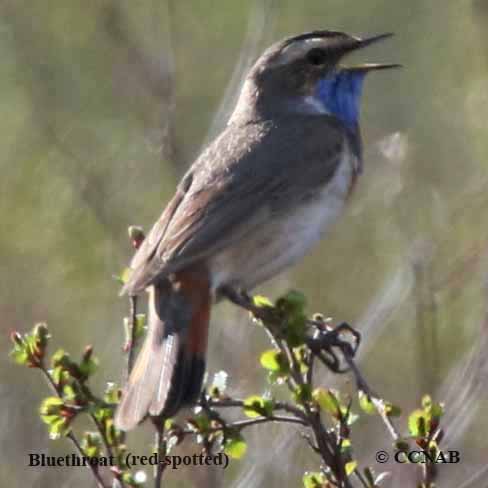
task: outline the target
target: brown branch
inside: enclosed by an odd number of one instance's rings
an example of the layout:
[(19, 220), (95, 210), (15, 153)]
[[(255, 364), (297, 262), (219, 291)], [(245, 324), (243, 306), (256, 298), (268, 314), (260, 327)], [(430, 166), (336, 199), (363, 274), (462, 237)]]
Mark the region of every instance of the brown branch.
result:
[[(247, 310), (256, 318), (262, 321), (266, 329), (280, 349), (288, 359), (291, 375), (295, 384), (289, 381), (288, 385), (291, 391), (296, 391), (296, 386), (305, 386), (303, 377), (300, 371), (294, 355), (285, 340), (279, 339), (280, 333), (281, 319), (272, 307), (259, 307), (255, 305), (251, 297), (230, 287), (224, 287), (219, 290), (220, 294), (235, 304)], [(339, 447), (335, 441), (334, 434), (330, 434), (321, 422), (320, 413), (305, 403), (304, 408), (305, 423), (312, 429), (315, 439), (316, 445), (325, 464), (330, 467), (340, 487), (349, 488), (351, 484), (345, 472), (345, 464)], [(331, 330), (329, 337), (333, 340), (327, 344), (329, 354), (336, 358), (331, 350), (332, 346), (338, 347), (342, 345), (338, 337), (338, 331)], [(353, 356), (356, 351), (350, 344), (346, 343), (348, 347), (346, 351)], [(313, 353), (317, 348), (317, 343), (312, 344), (308, 343)], [(316, 340), (326, 341), (325, 337), (320, 337)], [(338, 359), (334, 362), (338, 365)], [(329, 331), (325, 330), (326, 336)], [(321, 344), (322, 349), (325, 344)], [(343, 352), (347, 348), (343, 347)]]
[[(291, 367), (291, 372), (294, 382), (299, 385), (312, 385), (312, 377), (313, 360), (315, 356), (327, 367), (335, 373), (351, 372), (355, 379), (358, 390), (362, 390), (369, 397), (394, 441), (398, 441), (401, 437), (391, 418), (387, 413), (384, 400), (373, 392), (354, 361), (354, 357), (360, 344), (360, 334), (345, 323), (335, 328), (331, 328), (316, 320), (309, 320), (308, 324), (316, 329), (311, 337), (307, 337), (305, 341), (311, 352), (310, 358), (307, 362), (309, 369), (304, 377), (299, 371), (295, 356), (285, 341), (278, 340), (280, 323), (280, 319), (272, 307), (258, 307), (248, 295), (227, 287), (218, 291), (224, 296), (238, 306), (248, 311), (257, 319), (262, 321), (273, 341), (285, 354)], [(339, 486), (347, 487), (351, 485), (345, 473), (344, 467), (345, 463), (332, 435), (325, 429), (320, 417), (320, 413), (312, 409), (305, 403), (304, 412), (300, 413), (314, 433), (315, 444), (309, 438), (309, 443), (315, 452), (319, 452), (322, 458), (335, 474)], [(354, 336), (354, 345), (343, 339), (341, 335), (344, 331)], [(347, 368), (341, 367), (341, 358), (347, 363)], [(229, 402), (230, 405), (241, 406), (240, 402)], [(360, 482), (364, 484), (364, 479), (359, 478)], [(293, 392), (293, 385), (289, 384), (290, 388)]]
[[(318, 347), (322, 349), (325, 347), (332, 345), (340, 348), (343, 356), (355, 378), (358, 390), (363, 390), (371, 399), (394, 441), (398, 440), (400, 436), (391, 419), (386, 413), (384, 406), (384, 402), (373, 392), (362, 375), (354, 361), (354, 356), (358, 346), (354, 349), (346, 342), (338, 342), (334, 334), (335, 330), (333, 329), (320, 336), (315, 336), (308, 340), (308, 344), (312, 351)], [(267, 323), (277, 320), (273, 315), (271, 310), (261, 307), (256, 307), (250, 298), (246, 295), (237, 293), (232, 290), (224, 289), (223, 292), (232, 302), (244, 308), (253, 314), (257, 318)], [(330, 334), (334, 340), (331, 342), (327, 341)], [(314, 325), (318, 325), (314, 321)]]

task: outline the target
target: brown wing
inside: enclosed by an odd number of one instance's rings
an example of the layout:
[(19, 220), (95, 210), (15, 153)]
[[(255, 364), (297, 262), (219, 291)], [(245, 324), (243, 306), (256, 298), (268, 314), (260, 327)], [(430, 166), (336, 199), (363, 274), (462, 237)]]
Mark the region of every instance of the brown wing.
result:
[(136, 294), (160, 277), (180, 269), (189, 263), (212, 255), (235, 242), (252, 229), (264, 227), (271, 213), (284, 211), (314, 191), (324, 186), (333, 175), (339, 163), (344, 141), (344, 134), (341, 127), (328, 116), (309, 117), (281, 124), (271, 123), (250, 125), (239, 128), (229, 128), (206, 150), (190, 169), (179, 186), (176, 193), (136, 254), (131, 264), (133, 272), (123, 291)]

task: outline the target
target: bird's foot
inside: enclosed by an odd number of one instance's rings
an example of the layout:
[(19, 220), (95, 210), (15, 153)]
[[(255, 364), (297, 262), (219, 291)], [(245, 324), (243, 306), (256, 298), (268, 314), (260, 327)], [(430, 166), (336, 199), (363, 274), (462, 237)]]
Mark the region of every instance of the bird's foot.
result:
[[(312, 338), (309, 339), (308, 344), (311, 350), (327, 368), (336, 373), (345, 373), (351, 369), (342, 365), (341, 357), (346, 358), (346, 362), (349, 363), (348, 359), (353, 359), (360, 345), (361, 337), (359, 332), (346, 323), (343, 323), (332, 329), (317, 328)], [(352, 342), (344, 338), (344, 333), (351, 334), (353, 338)]]

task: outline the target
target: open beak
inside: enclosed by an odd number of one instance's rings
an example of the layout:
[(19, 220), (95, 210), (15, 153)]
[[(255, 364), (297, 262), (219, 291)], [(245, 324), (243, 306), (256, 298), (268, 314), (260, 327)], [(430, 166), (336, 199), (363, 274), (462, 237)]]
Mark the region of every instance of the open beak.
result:
[[(391, 37), (395, 34), (392, 33), (386, 33), (374, 36), (364, 39), (355, 37), (351, 43), (346, 50), (346, 53), (362, 49), (370, 45)], [(403, 67), (399, 64), (367, 63), (351, 66), (341, 66), (341, 69), (349, 71), (363, 72), (365, 73), (371, 71)]]

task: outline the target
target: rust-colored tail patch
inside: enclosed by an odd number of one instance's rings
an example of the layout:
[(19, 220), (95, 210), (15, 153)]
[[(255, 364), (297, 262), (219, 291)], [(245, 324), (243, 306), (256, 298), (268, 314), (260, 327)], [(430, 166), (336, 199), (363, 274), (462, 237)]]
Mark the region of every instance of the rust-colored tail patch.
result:
[(147, 414), (156, 415), (173, 416), (183, 405), (193, 403), (199, 396), (205, 368), (205, 361), (210, 313), (210, 284), (207, 270), (202, 266), (194, 266), (174, 274), (171, 278), (153, 286), (149, 295), (148, 332), (126, 387), (115, 417), (115, 425), (121, 429), (128, 430), (136, 426)]

